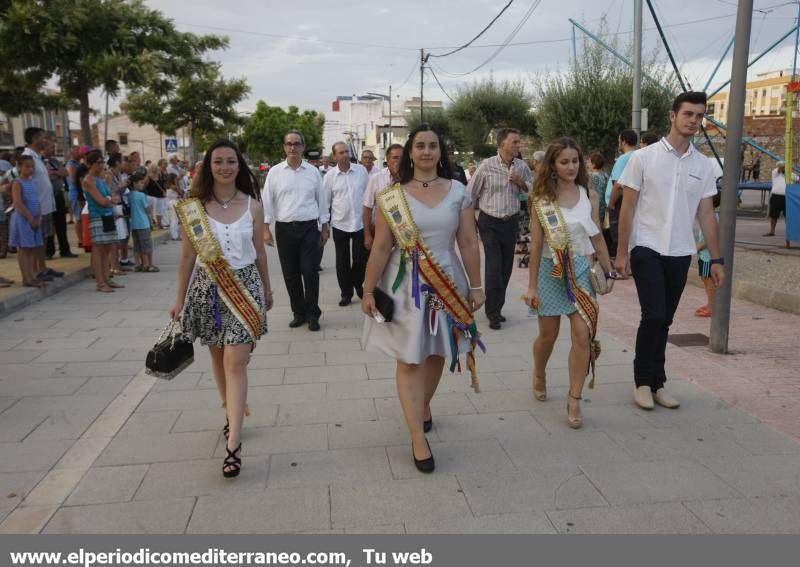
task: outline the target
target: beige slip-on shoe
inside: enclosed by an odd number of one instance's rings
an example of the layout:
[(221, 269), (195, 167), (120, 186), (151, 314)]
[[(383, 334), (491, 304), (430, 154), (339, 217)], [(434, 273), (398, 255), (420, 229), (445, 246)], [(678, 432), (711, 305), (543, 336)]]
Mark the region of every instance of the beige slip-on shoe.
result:
[(644, 386), (635, 387), (634, 392), (634, 401), (636, 405), (643, 409), (650, 410), (654, 408), (654, 401), (652, 392), (650, 386), (642, 385)]
[(680, 406), (680, 402), (671, 395), (662, 387), (657, 390), (653, 395), (654, 401), (665, 408), (674, 409), (678, 408)]

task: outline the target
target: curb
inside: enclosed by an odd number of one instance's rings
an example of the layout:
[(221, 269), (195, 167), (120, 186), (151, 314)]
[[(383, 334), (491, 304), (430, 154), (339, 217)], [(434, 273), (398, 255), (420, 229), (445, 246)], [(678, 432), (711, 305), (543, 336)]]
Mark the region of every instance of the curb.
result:
[[(800, 314), (800, 295), (769, 288), (751, 283), (746, 281), (734, 280), (732, 290), (732, 297), (750, 302), (784, 312), (795, 314)], [(702, 288), (703, 284), (701, 279), (695, 270), (690, 270), (688, 281), (694, 285)]]
[[(75, 284), (85, 280), (90, 275), (91, 265), (66, 273), (64, 277), (50, 282), (48, 286), (42, 289), (29, 288), (19, 293), (0, 301), (0, 319), (39, 301), (47, 297), (49, 297)], [(160, 245), (169, 240), (169, 232), (165, 230), (153, 236), (152, 240), (154, 245)]]

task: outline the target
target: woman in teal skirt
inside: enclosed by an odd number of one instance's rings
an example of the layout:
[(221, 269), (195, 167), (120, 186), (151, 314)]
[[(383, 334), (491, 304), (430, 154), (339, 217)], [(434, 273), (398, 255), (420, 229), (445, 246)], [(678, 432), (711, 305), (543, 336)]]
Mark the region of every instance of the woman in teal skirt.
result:
[[(612, 280), (616, 277), (599, 225), (599, 199), (596, 192), (587, 190), (588, 182), (587, 170), (581, 150), (571, 138), (561, 138), (552, 143), (547, 150), (529, 199), (532, 209), (537, 203), (556, 204), (561, 213), (547, 216), (548, 225), (566, 225), (570, 237), (556, 268), (548, 239), (537, 211), (531, 211), (531, 243), (529, 269), (529, 287), (524, 300), (538, 315), (539, 333), (533, 344), (534, 369), (533, 374), (534, 397), (541, 402), (546, 400), (546, 367), (559, 333), (561, 316), (566, 315), (570, 321), (571, 335), (571, 346), (568, 363), (570, 384), (567, 402), (568, 426), (578, 429), (583, 424), (580, 403), (583, 385), (588, 371), (594, 331), (586, 321), (586, 308), (597, 309), (589, 273), (592, 259), (595, 254), (606, 276)], [(584, 300), (581, 313), (578, 308), (581, 295)]]

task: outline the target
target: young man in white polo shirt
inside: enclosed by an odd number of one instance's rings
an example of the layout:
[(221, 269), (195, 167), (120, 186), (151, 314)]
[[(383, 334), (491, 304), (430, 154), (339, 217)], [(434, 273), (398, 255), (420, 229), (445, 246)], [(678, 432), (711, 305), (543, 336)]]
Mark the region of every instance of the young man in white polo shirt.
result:
[(711, 257), (711, 278), (718, 289), (724, 282), (723, 260), (719, 255), (717, 224), (712, 199), (717, 192), (714, 174), (709, 160), (692, 145), (691, 140), (700, 127), (706, 108), (706, 94), (702, 92), (685, 92), (676, 97), (670, 114), (671, 128), (669, 133), (658, 142), (633, 153), (619, 181), (624, 188), (623, 201), (619, 222), (619, 241), (615, 265), (617, 271), (625, 277), (633, 275), (641, 308), (641, 320), (637, 333), (634, 364), (635, 391), (634, 400), (642, 409), (652, 409), (655, 403), (668, 408), (678, 408), (679, 402), (665, 390), (665, 352), (669, 328), (685, 285), (692, 255), (696, 249), (693, 231), (694, 217), (699, 220)]

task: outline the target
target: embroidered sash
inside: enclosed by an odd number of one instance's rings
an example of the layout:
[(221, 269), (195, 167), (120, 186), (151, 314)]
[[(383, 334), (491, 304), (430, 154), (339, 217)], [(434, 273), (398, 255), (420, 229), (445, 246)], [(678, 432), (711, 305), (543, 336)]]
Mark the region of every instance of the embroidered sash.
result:
[[(471, 385), (475, 392), (480, 392), (474, 353), (476, 345), (485, 352), (485, 347), (481, 341), (474, 318), (467, 302), (459, 292), (455, 283), (439, 264), (431, 251), (424, 242), (411, 214), (404, 192), (398, 183), (377, 193), (376, 200), (381, 212), (393, 234), (397, 245), (401, 252), (400, 267), (396, 278), (392, 286), (392, 291), (396, 291), (405, 276), (407, 261), (411, 260), (412, 294), (417, 308), (421, 309), (421, 293), (428, 293), (427, 301), (430, 311), (429, 331), (434, 335), (438, 332), (439, 320), (439, 312), (443, 310), (450, 339), (451, 359), (450, 371), (461, 371), (458, 348), (458, 340), (461, 335), (470, 341), (471, 349), (466, 355), (467, 367), (471, 375)], [(425, 283), (420, 283), (420, 275), (424, 278)]]
[(215, 327), (221, 324), (217, 304), (217, 294), (221, 297), (229, 309), (251, 335), (254, 345), (260, 335), (262, 320), (258, 304), (225, 259), (222, 251), (210, 227), (205, 209), (201, 201), (195, 197), (177, 202), (175, 206), (180, 221), (185, 230), (201, 264), (208, 274), (214, 285), (212, 299), (215, 315)]
[(556, 202), (539, 198), (533, 201), (532, 206), (537, 215), (548, 245), (552, 253), (554, 266), (550, 275), (555, 278), (564, 280), (567, 298), (575, 307), (581, 317), (589, 327), (590, 333), (590, 366), (592, 377), (588, 386), (593, 389), (595, 381), (595, 363), (600, 353), (600, 344), (596, 337), (599, 314), (599, 306), (591, 293), (581, 287), (575, 273), (569, 231), (560, 208)]

